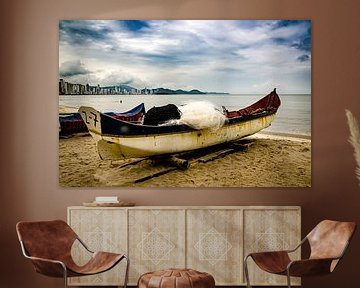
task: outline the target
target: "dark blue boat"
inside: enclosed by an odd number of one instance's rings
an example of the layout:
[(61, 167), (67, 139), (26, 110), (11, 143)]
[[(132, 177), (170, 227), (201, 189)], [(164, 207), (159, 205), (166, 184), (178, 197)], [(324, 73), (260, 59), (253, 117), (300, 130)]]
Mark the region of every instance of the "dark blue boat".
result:
[[(88, 132), (88, 129), (81, 116), (82, 115), (78, 112), (73, 113), (59, 113), (59, 135), (70, 135), (72, 134)], [(141, 123), (144, 115), (145, 115), (145, 108), (144, 103), (137, 106), (126, 112), (117, 113), (113, 112), (109, 112), (103, 113), (106, 115), (116, 119), (135, 124)]]

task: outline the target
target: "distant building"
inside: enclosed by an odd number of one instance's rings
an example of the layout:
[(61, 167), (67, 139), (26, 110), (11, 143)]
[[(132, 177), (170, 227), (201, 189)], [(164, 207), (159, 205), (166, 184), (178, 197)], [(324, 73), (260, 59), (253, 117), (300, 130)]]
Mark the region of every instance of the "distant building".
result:
[(120, 84), (118, 85), (101, 87), (98, 83), (96, 86), (92, 86), (88, 83), (84, 85), (85, 84), (72, 83), (68, 82), (63, 79), (59, 79), (59, 95), (149, 95), (156, 93), (157, 89), (150, 89), (148, 88), (140, 89), (135, 88), (125, 85)]
[(64, 79), (60, 79), (59, 84), (59, 94), (62, 95), (67, 94), (66, 87), (66, 81), (65, 83)]

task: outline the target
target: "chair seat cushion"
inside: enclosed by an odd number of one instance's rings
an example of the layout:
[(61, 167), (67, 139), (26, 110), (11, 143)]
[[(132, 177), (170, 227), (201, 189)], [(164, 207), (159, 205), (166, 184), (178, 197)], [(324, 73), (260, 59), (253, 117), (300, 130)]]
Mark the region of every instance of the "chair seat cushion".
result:
[(197, 288), (211, 288), (215, 287), (215, 281), (212, 275), (204, 272), (200, 272), (192, 269), (167, 269), (147, 273), (143, 274), (139, 279), (138, 284), (138, 288)]

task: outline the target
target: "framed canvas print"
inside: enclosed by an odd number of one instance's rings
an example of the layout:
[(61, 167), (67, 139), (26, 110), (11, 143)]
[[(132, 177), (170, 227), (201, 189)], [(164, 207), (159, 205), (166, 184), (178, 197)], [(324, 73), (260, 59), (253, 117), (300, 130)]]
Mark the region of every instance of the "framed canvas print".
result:
[(59, 22), (59, 184), (63, 187), (309, 187), (311, 183), (311, 21), (304, 20), (63, 20)]

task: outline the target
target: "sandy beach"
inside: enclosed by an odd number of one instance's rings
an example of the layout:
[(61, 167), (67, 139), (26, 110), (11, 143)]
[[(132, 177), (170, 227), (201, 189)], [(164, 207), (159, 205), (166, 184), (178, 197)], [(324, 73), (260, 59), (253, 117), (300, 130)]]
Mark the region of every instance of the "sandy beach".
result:
[(204, 163), (190, 159), (190, 167), (185, 170), (175, 169), (165, 174), (139, 183), (134, 181), (161, 171), (167, 170), (172, 167), (160, 161), (155, 161), (147, 159), (131, 165), (123, 166), (134, 161), (134, 159), (112, 161), (108, 160), (104, 161), (99, 158), (94, 141), (90, 135), (59, 138), (59, 183), (61, 187), (97, 187), (101, 186), (120, 187), (311, 187), (311, 141), (305, 137), (294, 137), (290, 135), (258, 134), (243, 141), (249, 147), (243, 151), (241, 150)]

